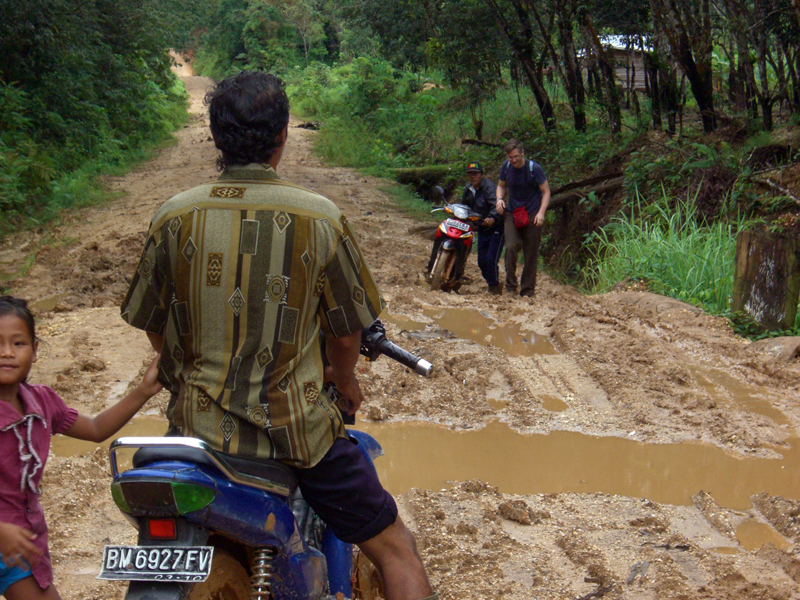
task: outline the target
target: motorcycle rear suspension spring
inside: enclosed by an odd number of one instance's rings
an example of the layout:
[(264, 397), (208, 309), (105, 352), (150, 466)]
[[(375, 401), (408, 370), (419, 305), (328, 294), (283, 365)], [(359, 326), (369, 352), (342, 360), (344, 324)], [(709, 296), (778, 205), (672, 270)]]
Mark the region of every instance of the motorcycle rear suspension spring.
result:
[(274, 559), (278, 549), (271, 547), (256, 548), (251, 565), (252, 574), (251, 579), (252, 590), (251, 595), (251, 600), (272, 600), (271, 587), (272, 580), (274, 576)]

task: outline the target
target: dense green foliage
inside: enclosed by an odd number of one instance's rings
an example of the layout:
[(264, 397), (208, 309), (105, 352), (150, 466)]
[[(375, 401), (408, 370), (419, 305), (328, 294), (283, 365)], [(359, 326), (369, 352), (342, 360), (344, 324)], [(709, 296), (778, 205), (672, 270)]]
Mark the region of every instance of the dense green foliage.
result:
[(167, 11), (170, 5), (152, 0), (139, 0), (123, 3), (106, 0), (94, 0), (77, 4), (63, 0), (2, 0), (0, 27), (0, 208), (5, 229), (24, 217), (41, 219), (52, 208), (81, 202), (94, 193), (89, 178), (101, 163), (114, 166), (123, 162), (140, 148), (165, 136), (179, 122), (183, 113), (184, 95), (169, 71)]
[(313, 61), (331, 61), (338, 58), (342, 39), (348, 38), (336, 18), (336, 4), (317, 0), (222, 0), (212, 1), (199, 2), (198, 19), (202, 26), (195, 30), (198, 40), (195, 67), (197, 72), (216, 78), (244, 69), (265, 69), (284, 76), (296, 66), (307, 66)]
[(358, 167), (387, 175), (387, 168), (405, 167), (433, 162), (445, 162), (455, 159), (453, 145), (459, 134), (459, 124), (448, 111), (439, 110), (440, 105), (452, 97), (454, 93), (436, 89), (421, 91), (425, 81), (410, 71), (395, 69), (388, 61), (378, 58), (359, 57), (349, 64), (334, 68), (318, 63), (312, 65), (288, 87), (295, 111), (309, 118), (322, 118), (325, 122), (318, 149), (324, 158), (332, 163)]

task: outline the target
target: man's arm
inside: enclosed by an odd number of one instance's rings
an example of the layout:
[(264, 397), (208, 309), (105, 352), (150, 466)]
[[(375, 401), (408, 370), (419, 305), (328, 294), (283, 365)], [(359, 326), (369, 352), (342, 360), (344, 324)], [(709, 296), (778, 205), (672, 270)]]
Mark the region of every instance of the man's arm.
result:
[(474, 196), (468, 192), (470, 192), (470, 186), (466, 186), (462, 192), (461, 200), (461, 204), (467, 205), (474, 210)]
[(496, 191), (496, 203), (495, 205), (498, 215), (502, 215), (506, 206), (505, 198), (507, 189), (506, 182), (505, 180), (499, 180)]
[(364, 399), (361, 389), (355, 374), (355, 368), (360, 354), (361, 338), (361, 331), (359, 330), (347, 336), (336, 338), (326, 335), (326, 354), (329, 364), (325, 373), (325, 379), (332, 382), (340, 393), (346, 397), (350, 402), (348, 414), (353, 416), (360, 407)]
[(534, 218), (534, 225), (539, 226), (543, 225), (546, 211), (551, 198), (551, 193), (548, 181), (544, 181), (539, 187), (542, 193), (541, 206)]
[(496, 208), (496, 198), (497, 186), (487, 180), (487, 183), (484, 187), (484, 191), (486, 203), (490, 208), (489, 213), (483, 223), (484, 226), (489, 227), (493, 226), (495, 222), (500, 218)]

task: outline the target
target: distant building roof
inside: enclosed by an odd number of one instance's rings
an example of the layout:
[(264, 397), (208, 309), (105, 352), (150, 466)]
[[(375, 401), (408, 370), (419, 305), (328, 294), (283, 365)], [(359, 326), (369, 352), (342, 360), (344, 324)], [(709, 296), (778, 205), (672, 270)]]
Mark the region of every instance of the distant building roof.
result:
[[(606, 47), (617, 50), (627, 50), (630, 43), (636, 51), (640, 48), (639, 36), (617, 35), (603, 35), (599, 37), (601, 42)], [(645, 36), (645, 50), (648, 51), (653, 50)]]

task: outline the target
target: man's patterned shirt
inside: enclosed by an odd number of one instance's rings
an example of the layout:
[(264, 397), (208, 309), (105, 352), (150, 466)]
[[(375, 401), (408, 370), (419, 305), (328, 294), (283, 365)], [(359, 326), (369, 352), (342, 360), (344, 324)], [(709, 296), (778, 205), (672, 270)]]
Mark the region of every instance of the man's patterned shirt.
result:
[(141, 260), (122, 307), (122, 316), (131, 326), (164, 336), (159, 379), (172, 394), (167, 414), (171, 425), (183, 435), (203, 439), (217, 449), (242, 456), (277, 459), (299, 467), (312, 466), (322, 458), (337, 437), (345, 436), (341, 415), (322, 391), (322, 357), (319, 340), (320, 328), (327, 336), (342, 337), (370, 325), (383, 309), (381, 297), (345, 217), (329, 199), (278, 179), (274, 170), (259, 164), (228, 168), (216, 182), (190, 189), (168, 200), (154, 215)]

